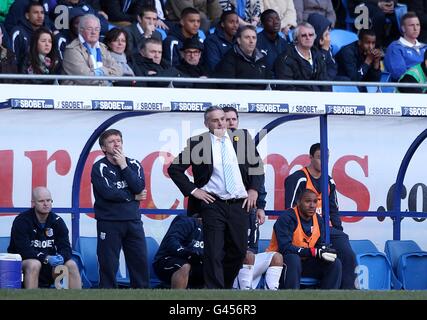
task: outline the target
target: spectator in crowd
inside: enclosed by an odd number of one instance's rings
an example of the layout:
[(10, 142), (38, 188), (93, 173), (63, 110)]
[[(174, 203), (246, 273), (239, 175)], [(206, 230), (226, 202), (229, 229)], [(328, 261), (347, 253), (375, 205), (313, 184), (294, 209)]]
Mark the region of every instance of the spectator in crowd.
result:
[[(59, 16), (59, 14), (62, 14), (62, 10), (58, 10), (58, 7), (62, 8), (65, 7), (68, 9), (69, 15), (74, 15), (74, 16), (78, 15), (82, 16), (84, 15), (91, 14), (97, 17), (100, 21), (101, 28), (100, 32), (103, 36), (109, 29), (109, 23), (107, 19), (109, 17), (102, 11), (99, 12), (92, 7), (87, 0), (58, 0), (58, 4), (55, 8), (55, 13), (53, 14), (55, 21)], [(75, 11), (72, 14), (71, 11)], [(66, 28), (69, 26), (65, 26)]]
[[(122, 29), (114, 28), (109, 30), (105, 36), (104, 42), (110, 52), (111, 57), (116, 61), (120, 68), (123, 76), (135, 76), (135, 73), (129, 65), (127, 60), (127, 56), (129, 52), (127, 44), (128, 44), (128, 34)], [(124, 80), (114, 82), (114, 86), (135, 86), (137, 82)]]
[(396, 0), (354, 0), (353, 2), (355, 6), (363, 4), (368, 8), (370, 24), (376, 35), (376, 41), (379, 48), (384, 48), (388, 46), (392, 41), (398, 38), (399, 34), (397, 19), (395, 13), (395, 7), (398, 1)]
[(102, 6), (105, 12), (108, 16), (108, 20), (113, 23), (122, 27), (128, 26), (132, 23), (137, 21), (137, 16), (141, 13), (142, 9), (145, 4), (145, 0), (102, 0)]
[(95, 200), (94, 207), (97, 224), (97, 251), (100, 279), (99, 288), (117, 288), (116, 274), (118, 270), (120, 250), (123, 248), (127, 267), (130, 275), (130, 287), (135, 288), (147, 288), (149, 284), (149, 273), (145, 235), (139, 210), (140, 202), (146, 198), (144, 171), (139, 161), (126, 157), (123, 151), (123, 144), (122, 133), (115, 129), (108, 129), (102, 133), (99, 139), (99, 144), (105, 156), (92, 166), (91, 178)]
[[(44, 27), (42, 27), (36, 30), (31, 40), (29, 55), (25, 59), (23, 70), (23, 73), (27, 74), (48, 75), (52, 75), (59, 74), (60, 66), (60, 60), (57, 52), (53, 34), (50, 30)], [(55, 80), (49, 80), (36, 79), (32, 80), (26, 80), (26, 83), (39, 84), (52, 84), (58, 82)]]
[(142, 42), (149, 38), (155, 38), (161, 40), (163, 39), (159, 31), (156, 30), (156, 25), (158, 18), (156, 9), (152, 7), (143, 7), (137, 17), (137, 21), (130, 26), (126, 27), (125, 29), (128, 34), (129, 41), (128, 42), (129, 51), (133, 53), (137, 53), (139, 48), (142, 46)]
[(79, 32), (79, 28), (80, 18), (84, 15), (83, 11), (78, 8), (72, 8), (68, 10), (69, 17), (68, 15), (69, 22), (68, 27), (60, 30), (60, 36), (55, 38), (57, 43), (58, 49), (61, 59), (63, 59), (63, 54), (67, 45), (69, 45), (74, 39), (78, 38)]
[(189, 7), (182, 10), (181, 16), (180, 23), (173, 26), (169, 31), (169, 33), (163, 43), (163, 56), (166, 62), (171, 66), (175, 67), (179, 64), (180, 58), (180, 49), (182, 48), (184, 40), (188, 38), (194, 38), (198, 39), (198, 33), (200, 26), (200, 14), (198, 10), (194, 8)]
[(30, 46), (31, 39), (35, 31), (44, 25), (45, 18), (45, 14), (42, 5), (37, 2), (31, 2), (27, 7), (25, 13), (25, 19), (20, 20), (17, 26), (14, 27), (11, 34), (12, 42), (12, 47), (14, 52), (16, 56), (18, 67), (21, 74), (23, 72), (22, 67), (24, 63), (25, 57), (28, 55)]
[[(424, 60), (423, 62), (409, 68), (399, 80), (399, 82), (404, 83), (412, 83), (427, 84), (427, 51), (425, 51), (424, 56)], [(407, 93), (427, 93), (427, 88), (423, 87), (425, 88), (398, 87), (398, 92)]]
[(341, 262), (333, 248), (324, 244), (325, 239), (324, 232), (325, 228), (323, 220), (320, 215), (315, 212), (318, 205), (318, 196), (312, 189), (304, 189), (299, 195), (296, 206), (285, 211), (274, 224), (273, 229), (272, 239), (266, 251), (274, 251), (282, 253), (286, 269), (284, 283), (284, 289), (299, 289), (301, 277), (314, 277), (320, 279), (320, 289), (339, 289), (341, 284), (342, 268)]
[(313, 13), (317, 13), (327, 18), (330, 22), (332, 29), (335, 25), (336, 21), (336, 16), (331, 0), (297, 0), (299, 1), (294, 1), (294, 3), (297, 15), (297, 23), (299, 24), (303, 22), (307, 22), (309, 16)]
[[(189, 216), (198, 212), (202, 217), (204, 237), (204, 252), (203, 265), (206, 288), (213, 289), (231, 288), (246, 255), (248, 222), (247, 215), (250, 210), (255, 208), (259, 189), (264, 180), (264, 167), (252, 139), (246, 130), (227, 130), (224, 111), (219, 106), (211, 106), (205, 111), (204, 122), (209, 131), (189, 139), (186, 148), (174, 160), (168, 169), (169, 175), (185, 196), (189, 196), (188, 209)], [(195, 183), (190, 181), (185, 172), (191, 166)]]
[(44, 25), (48, 27), (51, 31), (54, 27), (52, 21), (50, 21), (48, 16), (49, 12), (53, 11), (53, 8), (51, 4), (50, 0), (15, 0), (9, 8), (9, 12), (7, 14), (5, 18), (4, 24), (8, 34), (12, 35), (14, 28), (19, 25), (21, 21), (29, 18), (26, 18), (26, 13), (28, 8), (30, 4), (38, 4), (42, 6), (44, 10)]
[[(272, 78), (271, 71), (269, 71), (266, 65), (265, 56), (256, 48), (257, 36), (255, 26), (247, 25), (240, 28), (236, 35), (236, 43), (224, 56), (217, 66), (215, 72), (216, 77), (220, 78), (245, 79), (268, 79)], [(259, 84), (235, 85), (228, 84), (220, 86), (224, 88), (258, 89), (262, 90), (266, 88), (265, 84), (257, 85)]]
[(23, 284), (26, 289), (40, 288), (47, 288), (52, 285), (56, 276), (55, 269), (56, 266), (63, 265), (68, 269), (68, 287), (71, 289), (81, 289), (81, 280), (79, 270), (76, 263), (72, 259), (72, 253), (67, 226), (61, 217), (52, 212), (52, 199), (50, 191), (44, 187), (37, 187), (32, 190), (31, 205), (32, 208), (18, 215), (13, 222), (11, 232), (11, 238), (8, 250), (9, 253), (20, 254), (23, 260), (22, 267), (24, 278)]
[(162, 0), (145, 0), (145, 6), (149, 7), (154, 8), (156, 9), (158, 20), (157, 18), (156, 24), (156, 28), (158, 28), (164, 30), (169, 30), (169, 26), (167, 25), (168, 21), (164, 20), (166, 19), (165, 14), (165, 2)]
[[(180, 75), (179, 71), (174, 67), (169, 67), (162, 59), (162, 42), (157, 39), (151, 38), (142, 43), (142, 46), (139, 53), (132, 55), (131, 67), (134, 71), (136, 76), (170, 77), (179, 77)], [(168, 86), (168, 82), (154, 82), (142, 83), (138, 82), (137, 85), (140, 86)]]
[(280, 31), (284, 33), (287, 37), (289, 30), (297, 26), (296, 12), (293, 0), (263, 0), (263, 9), (260, 11), (264, 12), (264, 10), (271, 9), (277, 12), (279, 16), (281, 22), (281, 26)]
[(203, 53), (203, 59), (209, 68), (210, 72), (213, 72), (218, 63), (221, 61), (227, 51), (229, 51), (235, 42), (235, 36), (239, 27), (239, 22), (237, 14), (233, 10), (228, 10), (223, 12), (220, 18), (220, 22), (216, 28), (214, 34), (209, 35), (204, 42), (205, 49)]
[[(277, 290), (279, 286), (279, 282), (283, 266), (283, 259), (281, 254), (276, 252), (264, 252), (258, 253), (259, 228), (265, 221), (265, 207), (266, 203), (265, 199), (267, 194), (265, 190), (264, 184), (262, 184), (258, 194), (256, 209), (252, 209), (248, 216), (248, 247), (244, 261), (241, 269), (233, 284), (233, 288), (244, 290), (253, 289), (257, 288), (263, 274), (266, 273), (264, 288), (271, 290)], [(224, 107), (223, 109), (228, 129), (234, 130), (238, 129), (239, 121), (238, 111), (232, 107)]]
[(281, 24), (280, 23), (280, 18), (276, 11), (270, 9), (266, 9), (261, 15), (261, 23), (263, 27), (263, 31), (257, 34), (257, 45), (258, 50), (265, 55), (265, 60), (268, 70), (272, 71), (277, 56), (284, 52), (286, 52), (288, 48), (288, 44), (286, 40), (282, 37), (279, 34)]
[[(274, 74), (277, 79), (292, 80), (329, 80), (325, 60), (313, 47), (316, 34), (312, 25), (304, 21), (295, 28), (294, 35), (295, 38), (294, 43), (287, 51), (277, 57), (274, 67)], [(331, 86), (313, 85), (278, 85), (277, 88), (281, 90), (310, 91), (331, 91)]]
[[(3, 45), (4, 32), (2, 27), (1, 29), (0, 27), (0, 73), (6, 74), (17, 73), (17, 68), (15, 56), (13, 52), (9, 49)], [(0, 83), (3, 82), (9, 82), (8, 80), (0, 79)]]
[(0, 29), (2, 36), (2, 46), (4, 47), (12, 50), (11, 41), (8, 33), (7, 32), (5, 27), (3, 23), (0, 23)]
[[(99, 42), (100, 28), (100, 23), (97, 17), (89, 14), (80, 18), (79, 27), (79, 37), (71, 42), (65, 49), (63, 63), (63, 70), (65, 74), (74, 75), (101, 76), (122, 76), (121, 68), (111, 56), (107, 48), (104, 44)], [(65, 80), (64, 84), (111, 85), (111, 82), (100, 80)]]
[(405, 1), (400, 0), (399, 2), (404, 3), (407, 5), (408, 11), (411, 11), (415, 13), (418, 17), (420, 21), (421, 28), (420, 35), (418, 39), (419, 41), (423, 43), (427, 43), (427, 0), (403, 0)]
[(202, 288), (204, 284), (203, 277), (203, 249), (204, 245), (201, 218), (182, 216), (176, 216), (171, 223), (166, 233), (154, 258), (153, 267), (155, 272), (161, 281), (172, 289)]
[(424, 53), (427, 49), (427, 45), (418, 41), (418, 37), (420, 33), (420, 21), (414, 12), (407, 12), (401, 19), (401, 29), (403, 36), (398, 40), (392, 42), (387, 49), (384, 61), (385, 68), (390, 72), (392, 80), (396, 81), (411, 67), (423, 61)]
[(317, 54), (321, 56), (325, 63), (329, 81), (330, 80), (341, 80), (345, 81), (349, 78), (341, 79), (337, 79), (337, 74), (338, 66), (333, 56), (332, 51), (330, 34), (331, 28), (331, 24), (329, 20), (323, 16), (317, 13), (313, 13), (308, 16), (307, 22), (312, 25), (315, 31), (316, 35), (314, 42), (313, 48), (317, 49)]
[(105, 36), (104, 41), (105, 45), (107, 46), (111, 56), (117, 63), (120, 66), (123, 76), (133, 76), (135, 75), (133, 71), (129, 65), (127, 61), (127, 53), (129, 52), (127, 44), (128, 44), (128, 34), (122, 29), (118, 28), (114, 28), (109, 30)]
[[(330, 236), (332, 244), (335, 249), (342, 264), (342, 281), (340, 285), (341, 289), (355, 289), (355, 269), (356, 265), (355, 256), (350, 245), (348, 235), (343, 232), (342, 222), (340, 218), (335, 183), (331, 177), (327, 177), (329, 181), (328, 186), (329, 196)], [(309, 151), (310, 159), (310, 164), (302, 169), (295, 172), (286, 178), (285, 183), (285, 208), (290, 208), (296, 205), (301, 194), (307, 189), (312, 190), (318, 197), (316, 213), (322, 216), (321, 170), (320, 149), (320, 143), (316, 143), (311, 146)]]
[[(182, 55), (183, 57), (181, 63), (175, 68), (180, 72), (182, 77), (203, 78), (208, 78), (209, 74), (208, 70), (204, 63), (201, 61), (201, 57), (203, 49), (203, 44), (197, 39), (193, 38), (189, 38), (184, 41), (184, 45), (181, 49)], [(202, 88), (208, 88), (211, 86), (209, 84), (197, 83), (191, 84), (186, 82), (185, 87)]]
[(208, 35), (211, 24), (218, 19), (221, 14), (221, 8), (219, 5), (218, 0), (169, 0), (166, 3), (167, 20), (174, 22), (178, 22), (182, 20), (183, 16), (183, 10), (187, 8), (192, 8), (198, 11), (200, 16), (200, 28)]
[[(381, 78), (381, 71), (380, 64), (383, 54), (381, 50), (376, 47), (376, 37), (375, 32), (371, 29), (361, 29), (358, 36), (358, 40), (343, 47), (336, 56), (336, 59), (338, 63), (338, 74), (347, 77), (352, 81), (375, 82), (379, 82)], [(359, 91), (363, 92), (367, 91), (365, 87), (359, 87)]]
[(255, 27), (259, 24), (260, 20), (260, 16), (262, 11), (262, 3), (261, 5), (262, 0), (219, 0), (219, 2), (223, 11), (229, 10), (233, 10), (238, 14), (239, 18), (239, 23), (241, 27), (247, 25), (251, 25)]

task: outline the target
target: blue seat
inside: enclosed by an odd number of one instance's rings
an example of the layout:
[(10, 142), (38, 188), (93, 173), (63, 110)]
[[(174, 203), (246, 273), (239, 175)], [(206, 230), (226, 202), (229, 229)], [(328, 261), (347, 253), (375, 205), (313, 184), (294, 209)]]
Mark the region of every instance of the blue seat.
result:
[(412, 290), (427, 290), (427, 252), (421, 250), (421, 249), (413, 240), (388, 240), (385, 244), (385, 251), (391, 262), (398, 279), (402, 282), (403, 289)]
[(156, 28), (156, 32), (157, 31), (161, 34), (162, 40), (166, 40), (164, 39), (168, 36), (167, 35), (166, 31), (160, 28)]
[(335, 92), (355, 92), (359, 93), (357, 86), (345, 86), (336, 85), (332, 86), (332, 91)]
[(270, 239), (259, 239), (258, 242), (258, 253), (265, 252), (265, 251), (268, 247), (270, 243)]
[(391, 289), (392, 279), (392, 270), (390, 262), (384, 253), (380, 252), (374, 244), (369, 240), (350, 240), (351, 246), (356, 256), (357, 267), (356, 272), (358, 275), (356, 280), (357, 284), (360, 289), (375, 290), (387, 290)]
[(153, 264), (154, 258), (158, 250), (159, 246), (159, 245), (155, 239), (151, 237), (146, 237), (147, 255), (148, 262), (149, 266), (150, 278), (150, 287), (153, 288), (159, 287), (159, 286), (161, 282), (154, 271)]
[(333, 29), (330, 33), (331, 42), (332, 50), (332, 54), (335, 56), (342, 47), (351, 43), (358, 40), (358, 38), (357, 34), (347, 30), (337, 29)]
[(403, 15), (407, 13), (408, 9), (406, 4), (402, 4), (398, 3), (395, 7), (394, 11), (395, 13), (396, 18), (399, 31), (400, 32), (401, 28), (400, 30), (401, 24), (400, 26), (400, 21), (403, 16)]
[(97, 256), (97, 237), (86, 237), (80, 236), (78, 242), (77, 249), (80, 253), (80, 255), (83, 265), (84, 273), (87, 279), (90, 283), (90, 287), (98, 287), (99, 283), (99, 266)]
[(0, 237), (0, 253), (7, 253), (7, 251), (10, 241), (10, 237), (8, 236), (3, 236), (5, 237)]

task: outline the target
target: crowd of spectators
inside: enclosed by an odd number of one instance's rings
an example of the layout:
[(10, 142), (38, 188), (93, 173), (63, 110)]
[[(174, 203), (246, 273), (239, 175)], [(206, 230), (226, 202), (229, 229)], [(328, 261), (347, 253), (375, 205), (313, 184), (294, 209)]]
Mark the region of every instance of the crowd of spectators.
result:
[[(340, 0), (127, 0), (3, 0), (0, 9), (0, 73), (85, 75), (92, 76), (159, 76), (203, 78), (207, 77), (253, 79), (380, 81), (382, 72), (389, 72), (393, 81), (400, 81), (410, 68), (424, 61), (427, 18), (427, 0), (401, 1), (411, 10), (398, 20), (395, 11), (397, 0), (349, 0), (347, 9)], [(353, 13), (356, 6), (367, 6), (369, 15), (368, 29), (355, 30), (359, 39), (343, 47), (337, 54), (332, 52), (331, 33), (334, 28), (344, 28), (340, 21), (345, 9)], [(168, 83), (124, 81), (63, 81), (62, 84), (111, 85), (126, 86), (167, 86)], [(265, 85), (225, 85), (183, 83), (177, 86), (264, 89)], [(311, 90), (331, 91), (331, 86), (275, 86), (281, 90)], [(22, 83), (50, 84), (59, 82), (40, 80), (26, 80)]]

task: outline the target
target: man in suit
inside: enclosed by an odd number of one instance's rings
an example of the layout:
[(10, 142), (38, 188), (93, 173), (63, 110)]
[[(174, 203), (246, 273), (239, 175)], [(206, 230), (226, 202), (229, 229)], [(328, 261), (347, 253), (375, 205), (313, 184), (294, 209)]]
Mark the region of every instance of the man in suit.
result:
[[(207, 288), (231, 288), (246, 255), (248, 222), (247, 215), (251, 209), (256, 207), (256, 203), (260, 186), (263, 182), (264, 176), (263, 164), (250, 135), (246, 130), (228, 131), (224, 112), (219, 106), (212, 106), (205, 111), (204, 122), (209, 131), (189, 139), (187, 146), (176, 158), (167, 171), (171, 178), (185, 196), (189, 196), (188, 209), (189, 214), (200, 213), (203, 222), (204, 238), (204, 255), (203, 259), (205, 284)], [(190, 181), (185, 172), (191, 166), (195, 182)]]

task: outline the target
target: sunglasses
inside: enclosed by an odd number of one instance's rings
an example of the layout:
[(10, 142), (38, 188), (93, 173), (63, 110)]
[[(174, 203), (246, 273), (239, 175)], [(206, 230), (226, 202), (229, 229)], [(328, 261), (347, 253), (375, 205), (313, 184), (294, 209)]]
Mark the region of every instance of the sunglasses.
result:
[(309, 38), (314, 37), (314, 33), (308, 33), (306, 34), (301, 34), (300, 36), (305, 38)]

